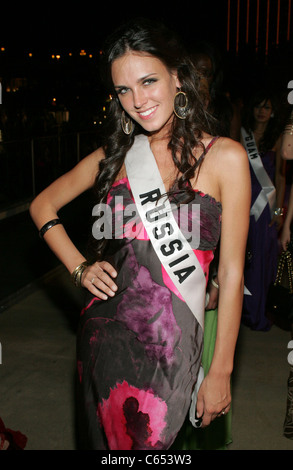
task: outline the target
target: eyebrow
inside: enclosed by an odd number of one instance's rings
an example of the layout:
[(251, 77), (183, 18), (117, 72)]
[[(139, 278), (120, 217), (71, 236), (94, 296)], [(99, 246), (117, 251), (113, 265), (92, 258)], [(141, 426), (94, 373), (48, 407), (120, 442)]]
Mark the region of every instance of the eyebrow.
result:
[[(154, 72), (152, 72), (138, 79), (137, 82), (138, 84), (151, 77), (152, 76), (158, 75), (158, 73)], [(117, 85), (113, 86), (118, 90), (118, 89), (127, 88), (129, 88), (125, 85)]]

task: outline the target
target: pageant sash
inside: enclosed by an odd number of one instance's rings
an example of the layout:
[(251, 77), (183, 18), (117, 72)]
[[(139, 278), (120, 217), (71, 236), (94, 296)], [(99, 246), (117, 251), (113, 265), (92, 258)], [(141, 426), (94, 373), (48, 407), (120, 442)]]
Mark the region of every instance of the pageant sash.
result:
[(205, 295), (206, 287), (206, 280), (201, 266), (193, 250), (181, 231), (173, 215), (171, 205), (167, 197), (164, 197), (166, 190), (153, 154), (147, 137), (143, 135), (136, 136), (133, 146), (126, 155), (125, 163), (128, 179), (139, 214), (150, 239), (154, 249), (164, 268), (202, 328), (204, 328)]
[(241, 128), (241, 132), (245, 148), (248, 155), (249, 160), (254, 172), (262, 188), (249, 213), (254, 216), (256, 221), (258, 220), (263, 211), (267, 204), (269, 205), (272, 217), (275, 204), (276, 194), (276, 190), (264, 167), (256, 145), (254, 137), (252, 131), (246, 132), (244, 128)]

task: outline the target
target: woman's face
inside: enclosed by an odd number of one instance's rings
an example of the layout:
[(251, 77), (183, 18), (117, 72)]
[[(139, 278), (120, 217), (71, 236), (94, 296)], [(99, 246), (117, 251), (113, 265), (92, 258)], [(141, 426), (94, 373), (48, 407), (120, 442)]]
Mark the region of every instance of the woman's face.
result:
[(209, 88), (211, 84), (213, 79), (213, 67), (212, 62), (209, 56), (205, 54), (199, 54), (196, 58), (196, 67), (200, 75), (206, 79), (208, 83)]
[(160, 130), (173, 119), (173, 108), (174, 98), (180, 86), (180, 84), (176, 74), (170, 73), (163, 63), (158, 59), (152, 56), (144, 55), (138, 52), (130, 51), (113, 62), (111, 71), (113, 83), (121, 104), (128, 115), (148, 132), (156, 132)]
[(272, 105), (270, 100), (265, 100), (260, 103), (254, 107), (254, 118), (256, 122), (261, 123), (267, 123), (270, 119), (272, 115), (273, 110), (272, 109)]

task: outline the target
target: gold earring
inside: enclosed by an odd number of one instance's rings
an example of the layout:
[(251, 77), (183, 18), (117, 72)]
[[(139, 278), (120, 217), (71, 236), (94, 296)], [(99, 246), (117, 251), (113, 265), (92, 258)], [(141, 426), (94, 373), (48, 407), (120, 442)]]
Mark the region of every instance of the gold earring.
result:
[(127, 135), (130, 135), (133, 129), (133, 125), (132, 121), (130, 117), (126, 117), (124, 110), (122, 111), (121, 120), (121, 124), (123, 132)]
[(186, 93), (182, 91), (178, 91), (180, 92), (177, 92), (174, 98), (174, 105), (173, 107), (175, 115), (180, 119), (186, 119), (188, 112), (188, 99)]

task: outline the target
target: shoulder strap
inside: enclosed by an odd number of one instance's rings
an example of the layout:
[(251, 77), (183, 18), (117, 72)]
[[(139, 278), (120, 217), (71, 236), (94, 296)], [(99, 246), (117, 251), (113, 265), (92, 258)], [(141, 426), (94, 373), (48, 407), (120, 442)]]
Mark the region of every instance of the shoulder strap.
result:
[(207, 146), (204, 151), (199, 158), (196, 164), (196, 169), (198, 165), (199, 165), (214, 143), (218, 140), (219, 136), (215, 136), (217, 137), (213, 137)]
[(205, 154), (207, 153), (214, 143), (218, 140), (219, 136), (216, 136), (212, 138), (205, 150)]

